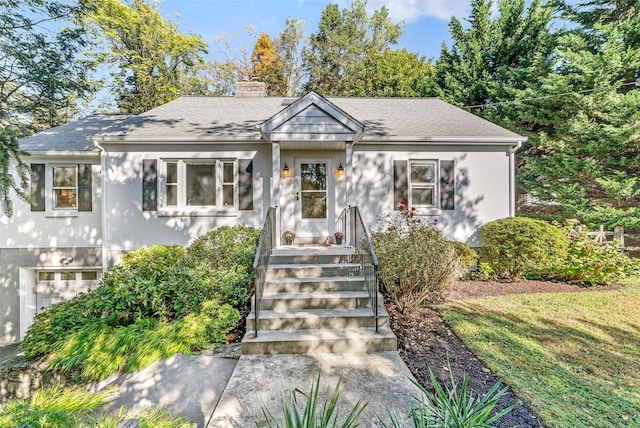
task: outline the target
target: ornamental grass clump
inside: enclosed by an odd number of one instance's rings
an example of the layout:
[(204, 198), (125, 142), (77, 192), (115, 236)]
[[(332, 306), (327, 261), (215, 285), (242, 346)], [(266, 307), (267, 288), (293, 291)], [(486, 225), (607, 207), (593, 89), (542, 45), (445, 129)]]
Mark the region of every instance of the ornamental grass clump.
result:
[(399, 312), (404, 313), (413, 311), (439, 296), (457, 277), (462, 270), (459, 258), (453, 245), (446, 241), (437, 226), (425, 224), (415, 214), (415, 208), (409, 208), (402, 202), (399, 215), (387, 215), (381, 223), (381, 227), (372, 234), (372, 242), (379, 262), (381, 290)]
[[(416, 397), (410, 412), (410, 420), (413, 427), (418, 428), (494, 428), (492, 424), (516, 408), (517, 404), (512, 405), (494, 414), (494, 409), (500, 400), (507, 392), (507, 388), (499, 389), (502, 382), (498, 380), (485, 395), (475, 394), (468, 389), (468, 375), (464, 373), (461, 385), (455, 381), (451, 367), (449, 367), (449, 385), (442, 385), (430, 369), (430, 375), (431, 387), (434, 392), (429, 391), (419, 384), (412, 380), (420, 393), (420, 397)], [(396, 428), (406, 427), (407, 423), (400, 420), (398, 416), (390, 412), (391, 427)], [(381, 423), (385, 428), (389, 426), (379, 417)]]
[[(358, 401), (350, 410), (342, 422), (338, 422), (338, 413), (337, 409), (340, 398), (340, 379), (336, 385), (330, 397), (321, 403), (319, 399), (320, 383), (320, 373), (308, 394), (297, 388), (292, 391), (290, 399), (282, 394), (282, 415), (275, 416), (264, 404), (260, 398), (259, 402), (264, 419), (263, 421), (256, 421), (256, 426), (260, 428), (354, 428), (360, 426), (358, 420), (369, 402)], [(307, 399), (301, 412), (301, 407), (298, 401), (301, 396)]]

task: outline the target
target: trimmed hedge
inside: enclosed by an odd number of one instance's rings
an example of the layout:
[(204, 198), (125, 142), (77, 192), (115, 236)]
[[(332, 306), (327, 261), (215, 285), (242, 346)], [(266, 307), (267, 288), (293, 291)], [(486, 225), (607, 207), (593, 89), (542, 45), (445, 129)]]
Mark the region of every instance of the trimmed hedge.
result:
[(544, 221), (521, 217), (515, 217), (497, 220), (484, 225), (481, 229), (483, 244), (482, 257), (498, 278), (539, 278), (541, 275), (556, 270), (566, 257), (569, 243), (566, 232)]

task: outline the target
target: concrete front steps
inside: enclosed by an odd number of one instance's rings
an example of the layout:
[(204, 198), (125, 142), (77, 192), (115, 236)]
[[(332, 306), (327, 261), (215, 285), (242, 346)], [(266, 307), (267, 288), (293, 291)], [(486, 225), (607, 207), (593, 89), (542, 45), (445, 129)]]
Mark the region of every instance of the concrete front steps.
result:
[(365, 285), (364, 278), (360, 273), (360, 264), (354, 263), (353, 249), (335, 247), (303, 248), (292, 247), (275, 250), (270, 260), (258, 322), (258, 336), (255, 338), (255, 309), (247, 316), (247, 332), (242, 341), (242, 354), (298, 354), (321, 353), (365, 353), (395, 351), (397, 346), (396, 337), (390, 329), (388, 314), (384, 311), (382, 296), (378, 296), (379, 307), (378, 328), (376, 333), (374, 312)]

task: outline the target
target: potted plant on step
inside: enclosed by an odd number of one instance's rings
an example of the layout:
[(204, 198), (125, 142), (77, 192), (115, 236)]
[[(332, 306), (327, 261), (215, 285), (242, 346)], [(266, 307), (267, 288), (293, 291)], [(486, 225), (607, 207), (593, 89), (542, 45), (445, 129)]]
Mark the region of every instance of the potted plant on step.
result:
[(295, 239), (295, 232), (294, 232), (290, 230), (287, 230), (283, 232), (282, 237), (287, 245), (291, 245), (292, 244), (294, 239)]
[(337, 245), (341, 245), (343, 242), (344, 237), (344, 233), (340, 232), (335, 232), (334, 235), (335, 241)]

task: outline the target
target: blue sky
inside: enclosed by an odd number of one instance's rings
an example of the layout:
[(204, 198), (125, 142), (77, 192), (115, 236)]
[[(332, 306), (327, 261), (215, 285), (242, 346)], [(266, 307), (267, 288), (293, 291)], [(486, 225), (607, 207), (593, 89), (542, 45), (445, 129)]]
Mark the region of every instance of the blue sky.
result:
[[(220, 57), (214, 42), (221, 33), (245, 35), (245, 26), (253, 25), (259, 33), (266, 32), (273, 38), (283, 29), (285, 20), (290, 17), (307, 21), (306, 34), (315, 33), (321, 12), (328, 3), (337, 3), (342, 8), (349, 7), (351, 1), (339, 0), (234, 0), (164, 0), (159, 4), (163, 13), (179, 24), (182, 32), (190, 30), (200, 34), (209, 47), (209, 59)], [(399, 47), (405, 47), (412, 52), (418, 52), (428, 58), (437, 58), (442, 41), (450, 42), (447, 24), (452, 15), (462, 18), (467, 16), (470, 9), (469, 0), (368, 0), (369, 11), (385, 6), (389, 9), (391, 17), (394, 22), (404, 21), (405, 32), (400, 41)], [(255, 41), (245, 37), (242, 43), (250, 53)], [(170, 13), (177, 13), (179, 17), (171, 16)]]

